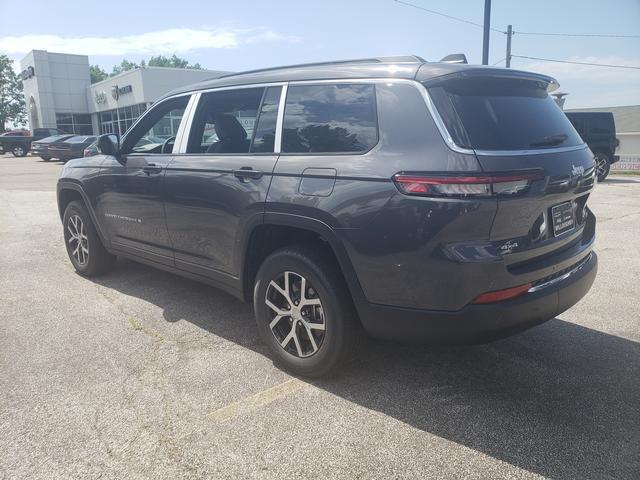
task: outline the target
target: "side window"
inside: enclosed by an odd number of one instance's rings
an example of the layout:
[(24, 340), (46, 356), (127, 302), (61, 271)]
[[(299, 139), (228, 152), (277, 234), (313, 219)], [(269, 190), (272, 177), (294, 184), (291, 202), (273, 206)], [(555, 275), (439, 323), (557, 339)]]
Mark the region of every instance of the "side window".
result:
[(569, 119), (578, 133), (583, 137), (586, 134), (584, 120), (581, 118), (567, 115)]
[(284, 116), (282, 151), (286, 153), (330, 153), (363, 152), (368, 150), (377, 143), (378, 135), (374, 84), (335, 84), (333, 85), (308, 85), (290, 86), (288, 90)]
[(602, 115), (593, 115), (588, 119), (590, 133), (597, 135), (611, 135), (612, 133), (610, 118), (606, 116)]
[(260, 112), (251, 148), (251, 153), (257, 153), (274, 152), (274, 148), (277, 117), (282, 87), (270, 87), (266, 90)]
[(124, 152), (151, 154), (171, 153), (175, 142), (175, 136), (177, 132), (185, 110), (190, 97), (187, 95), (165, 101), (160, 104), (149, 112), (136, 127), (136, 128), (127, 134), (124, 143), (123, 148)]
[(202, 96), (192, 123), (187, 149), (188, 153), (226, 154), (231, 153), (249, 153), (255, 125), (265, 88), (247, 88), (245, 89), (236, 89), (207, 93)]

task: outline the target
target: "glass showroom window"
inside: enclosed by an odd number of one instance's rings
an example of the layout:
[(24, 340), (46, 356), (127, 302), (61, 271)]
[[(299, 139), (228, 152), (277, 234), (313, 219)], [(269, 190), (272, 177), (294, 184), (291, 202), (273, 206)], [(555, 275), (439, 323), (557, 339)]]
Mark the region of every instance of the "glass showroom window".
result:
[(64, 114), (56, 113), (56, 120), (57, 128), (67, 133), (72, 133), (78, 135), (89, 135), (93, 134), (91, 118), (91, 114), (78, 114), (66, 113)]
[[(115, 109), (99, 113), (100, 134), (106, 134), (116, 133), (124, 134), (133, 124), (142, 113), (147, 109), (147, 105), (144, 103), (133, 105), (132, 106), (120, 107), (117, 112)], [(118, 114), (119, 112), (120, 130), (118, 130)]]

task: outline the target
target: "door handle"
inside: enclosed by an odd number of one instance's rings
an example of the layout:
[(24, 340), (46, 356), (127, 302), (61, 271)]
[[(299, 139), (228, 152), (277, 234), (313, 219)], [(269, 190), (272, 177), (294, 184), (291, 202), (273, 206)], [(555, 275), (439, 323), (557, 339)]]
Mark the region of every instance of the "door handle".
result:
[(158, 173), (162, 171), (162, 167), (161, 166), (154, 163), (150, 163), (143, 166), (142, 170), (146, 173), (150, 174), (154, 173)]
[(242, 181), (246, 181), (248, 179), (258, 179), (262, 177), (264, 173), (258, 170), (255, 170), (251, 167), (242, 167), (239, 169), (234, 169), (233, 174)]

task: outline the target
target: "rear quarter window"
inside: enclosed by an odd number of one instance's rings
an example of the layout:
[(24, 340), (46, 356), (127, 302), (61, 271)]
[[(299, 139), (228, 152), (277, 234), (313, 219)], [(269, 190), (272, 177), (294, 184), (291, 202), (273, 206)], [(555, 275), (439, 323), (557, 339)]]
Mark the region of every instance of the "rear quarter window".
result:
[(478, 150), (525, 150), (581, 145), (583, 142), (567, 117), (548, 94), (544, 84), (528, 80), (492, 78), (453, 80), (441, 85), (430, 87), (429, 92), (444, 123), (457, 145)]
[(341, 153), (364, 152), (372, 148), (378, 141), (378, 131), (376, 110), (375, 89), (374, 84), (324, 84), (320, 85), (293, 85), (288, 88), (284, 117), (282, 148), (283, 153)]

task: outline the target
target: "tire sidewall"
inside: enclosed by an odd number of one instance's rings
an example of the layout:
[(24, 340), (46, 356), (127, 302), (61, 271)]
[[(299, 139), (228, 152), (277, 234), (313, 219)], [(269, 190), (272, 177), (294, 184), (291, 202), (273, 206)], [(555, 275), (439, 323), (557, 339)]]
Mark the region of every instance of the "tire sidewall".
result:
[[(94, 262), (94, 246), (96, 245), (97, 237), (95, 230), (86, 210), (75, 201), (69, 204), (65, 210), (63, 218), (64, 237), (65, 245), (69, 258), (77, 272), (82, 275), (86, 275), (90, 273)], [(77, 214), (81, 219), (84, 225), (87, 237), (87, 246), (89, 251), (88, 260), (84, 265), (79, 264), (73, 255), (69, 241), (71, 235), (68, 229), (68, 223), (70, 218)]]
[[(308, 376), (317, 376), (325, 374), (340, 358), (343, 353), (345, 321), (340, 306), (340, 300), (332, 290), (327, 278), (312, 262), (308, 261), (302, 256), (285, 252), (276, 252), (263, 263), (257, 275), (254, 290), (254, 308), (258, 331), (263, 342), (267, 343), (275, 355), (277, 361), (296, 373)], [(286, 271), (291, 271), (303, 276), (312, 284), (318, 295), (322, 304), (326, 329), (323, 341), (318, 351), (309, 357), (301, 358), (291, 355), (282, 348), (269, 327), (273, 314), (264, 302), (269, 282)]]

